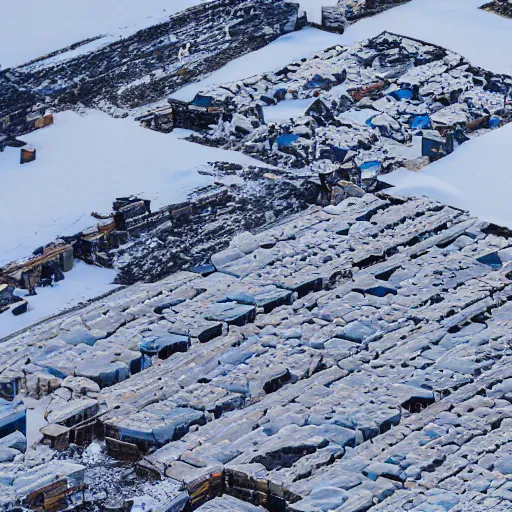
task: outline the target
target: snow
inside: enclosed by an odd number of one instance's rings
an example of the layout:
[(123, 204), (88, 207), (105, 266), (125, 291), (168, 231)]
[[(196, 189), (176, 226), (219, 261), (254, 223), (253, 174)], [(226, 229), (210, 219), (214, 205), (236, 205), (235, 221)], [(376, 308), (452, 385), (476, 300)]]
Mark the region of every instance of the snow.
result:
[(340, 35), (309, 27), (302, 30), (284, 35), (263, 48), (234, 60), (199, 82), (191, 84), (181, 89), (172, 95), (174, 98), (186, 101), (191, 101), (197, 93), (208, 88), (233, 81), (241, 80), (264, 72), (275, 71), (298, 59), (309, 57), (322, 50), (340, 43)]
[(512, 61), (508, 49), (512, 47), (512, 20), (479, 9), (485, 0), (411, 0), (411, 2), (391, 9), (379, 15), (361, 20), (350, 26), (340, 38), (341, 44), (348, 45), (377, 35), (385, 30), (439, 45), (461, 54), (473, 64), (498, 73), (512, 74)]
[(338, 4), (338, 0), (299, 0), (300, 8), (308, 13), (308, 21), (313, 22), (311, 23), (321, 24), (322, 18), (322, 6), (333, 6)]
[(71, 112), (64, 112), (55, 116), (55, 125), (22, 137), (37, 149), (37, 158), (35, 162), (19, 165), (19, 149), (8, 148), (0, 156), (0, 179), (3, 191), (8, 191), (0, 203), (0, 266), (17, 259), (29, 256), (36, 247), (49, 243), (59, 236), (74, 234), (95, 224), (90, 212), (109, 213), (112, 209), (112, 202), (117, 197), (136, 194), (152, 200), (153, 209), (182, 201), (194, 188), (211, 183), (213, 178), (198, 173), (197, 169), (215, 161), (227, 161), (244, 164), (260, 163), (242, 154), (193, 144), (181, 139), (187, 132), (178, 129), (169, 135), (141, 128), (133, 119), (115, 119), (100, 111), (94, 111), (84, 116)]
[[(0, 339), (46, 318), (115, 289), (119, 286), (111, 284), (116, 275), (116, 271), (89, 265), (76, 259), (73, 270), (64, 274), (66, 279), (57, 283), (52, 287), (38, 287), (36, 296), (27, 297), (28, 305), (27, 312), (16, 317), (9, 311), (0, 314)], [(16, 295), (25, 296), (27, 292), (26, 290), (16, 290)]]
[(263, 108), (265, 122), (276, 122), (276, 123), (289, 121), (292, 118), (296, 118), (302, 116), (309, 107), (315, 100), (315, 98), (311, 99), (297, 100), (286, 100), (279, 103), (278, 104)]
[(381, 177), (381, 181), (396, 186), (392, 190), (393, 194), (408, 196), (425, 195), (446, 204), (466, 210), (483, 220), (512, 228), (512, 203), (510, 195), (510, 163), (512, 159), (510, 144), (512, 137), (512, 125), (510, 124), (482, 136), (471, 140), (459, 147), (450, 155), (428, 166), (418, 173), (401, 169)]
[(4, 68), (17, 66), (48, 53), (61, 49), (79, 41), (104, 34), (109, 34), (101, 42), (105, 44), (121, 37), (126, 36), (146, 27), (165, 21), (170, 15), (208, 0), (126, 0), (122, 2), (114, 0), (89, 0), (85, 1), (51, 0), (47, 1), (33, 0), (24, 0), (22, 8), (15, 2), (3, 2), (0, 20), (0, 65)]
[(27, 448), (30, 449), (35, 444), (42, 440), (43, 436), (40, 432), (40, 429), (47, 425), (48, 423), (44, 416), (44, 415), (52, 397), (48, 396), (38, 400), (27, 396), (23, 397), (23, 401), (27, 409), (26, 415), (27, 417), (27, 430), (26, 434), (27, 442)]

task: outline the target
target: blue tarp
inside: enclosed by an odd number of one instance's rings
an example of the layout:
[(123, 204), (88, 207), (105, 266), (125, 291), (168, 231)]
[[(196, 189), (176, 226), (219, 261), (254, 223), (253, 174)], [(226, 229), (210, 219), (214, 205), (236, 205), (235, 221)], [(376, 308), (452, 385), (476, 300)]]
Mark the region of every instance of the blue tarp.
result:
[(283, 88), (280, 88), (275, 91), (273, 96), (277, 101), (281, 101), (284, 100), (287, 92), (287, 90)]
[(370, 173), (373, 175), (377, 175), (381, 172), (382, 166), (380, 162), (378, 161), (369, 161), (360, 165), (359, 168), (362, 174), (364, 173), (364, 172), (368, 174)]
[(413, 95), (412, 91), (408, 89), (403, 88), (391, 92), (387, 95), (391, 96), (397, 100), (410, 99), (411, 99)]
[(0, 398), (0, 439), (14, 432), (18, 431), (25, 435), (26, 435), (26, 408), (21, 401), (15, 401), (11, 402)]
[(366, 120), (365, 124), (370, 127), (372, 128), (376, 128), (372, 123), (373, 118), (374, 118), (379, 114), (376, 114), (371, 116)]
[(501, 124), (501, 118), (498, 116), (494, 115), (489, 118), (489, 128), (494, 129), (494, 128), (498, 128)]
[(211, 106), (213, 102), (213, 98), (210, 96), (204, 96), (197, 94), (193, 100), (192, 100), (191, 104), (195, 106), (204, 107), (206, 108)]
[(277, 137), (276, 141), (278, 145), (278, 149), (280, 150), (291, 145), (291, 144), (299, 139), (299, 136), (295, 134), (284, 134)]
[(411, 128), (416, 129), (426, 129), (430, 128), (431, 124), (430, 118), (429, 115), (416, 115), (418, 116), (414, 116), (410, 123), (411, 123)]
[(306, 89), (322, 88), (323, 87), (330, 82), (328, 80), (317, 74), (313, 77), (313, 79), (307, 82), (304, 87)]

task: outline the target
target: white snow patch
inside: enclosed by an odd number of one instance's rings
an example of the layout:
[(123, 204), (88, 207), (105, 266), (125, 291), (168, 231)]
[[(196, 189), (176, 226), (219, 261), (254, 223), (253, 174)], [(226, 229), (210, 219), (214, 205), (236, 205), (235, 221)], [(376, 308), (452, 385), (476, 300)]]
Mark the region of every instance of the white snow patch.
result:
[(27, 408), (26, 416), (27, 422), (27, 431), (26, 435), (28, 448), (29, 448), (36, 443), (38, 443), (43, 437), (39, 430), (48, 423), (44, 416), (45, 413), (51, 399), (50, 395), (38, 400), (30, 397), (24, 397), (23, 402)]
[(391, 193), (407, 196), (424, 195), (442, 202), (468, 211), (483, 220), (512, 228), (512, 202), (510, 196), (510, 162), (512, 158), (510, 143), (512, 139), (512, 124), (508, 125), (467, 142), (460, 146), (450, 155), (428, 166), (418, 173), (401, 169), (380, 177), (381, 181), (395, 186)]
[[(28, 312), (15, 317), (9, 310), (0, 315), (0, 339), (48, 317), (117, 288), (119, 286), (111, 284), (115, 277), (117, 271), (92, 266), (77, 260), (73, 269), (65, 274), (65, 279), (57, 283), (52, 287), (37, 287), (37, 295), (28, 297)], [(26, 295), (27, 291), (23, 290), (16, 290), (16, 294), (20, 296)]]
[(82, 457), (84, 464), (91, 465), (97, 463), (101, 459), (103, 455), (103, 445), (97, 441), (93, 441), (85, 450)]
[(83, 117), (73, 112), (65, 112), (55, 116), (55, 125), (22, 137), (37, 149), (37, 161), (23, 165), (19, 165), (19, 149), (9, 149), (0, 155), (0, 181), (4, 192), (0, 207), (0, 266), (14, 260), (28, 256), (36, 247), (47, 244), (60, 236), (74, 234), (95, 224), (90, 212), (110, 213), (115, 197), (137, 194), (152, 200), (152, 210), (183, 200), (194, 188), (211, 183), (213, 178), (199, 174), (197, 169), (215, 161), (227, 161), (244, 164), (261, 164), (255, 160), (239, 153), (210, 148), (185, 141), (180, 138), (189, 133), (183, 130), (176, 130), (169, 135), (141, 128), (133, 119), (114, 119), (100, 111), (94, 111)]
[[(48, 53), (61, 49), (77, 42), (104, 34), (108, 35), (87, 48), (89, 50), (98, 45), (105, 44), (134, 33), (138, 30), (166, 21), (170, 15), (209, 0), (126, 0), (122, 2), (114, 0), (89, 0), (85, 1), (51, 0), (47, 1), (33, 0), (24, 0), (23, 5), (13, 2), (2, 2), (2, 14), (0, 18), (0, 65), (4, 68), (17, 66)], [(86, 48), (79, 48), (76, 52), (81, 53)]]
[(317, 98), (312, 99), (296, 100), (286, 100), (279, 103), (278, 104), (263, 108), (265, 123), (274, 122), (279, 123), (288, 121), (292, 118), (296, 118), (304, 115), (306, 111)]

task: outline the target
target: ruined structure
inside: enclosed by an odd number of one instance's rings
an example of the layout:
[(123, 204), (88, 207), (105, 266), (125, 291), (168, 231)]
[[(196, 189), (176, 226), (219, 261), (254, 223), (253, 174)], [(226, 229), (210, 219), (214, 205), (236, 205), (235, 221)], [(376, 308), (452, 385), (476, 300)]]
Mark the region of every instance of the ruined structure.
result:
[[(508, 344), (510, 283), (508, 261), (510, 235), (455, 209), (424, 199), (407, 200), (369, 194), (324, 208), (314, 207), (256, 235), (235, 236), (229, 248), (211, 257), (214, 268), (203, 275), (184, 271), (154, 284), (137, 284), (82, 309), (41, 325), (13, 339), (2, 348), (2, 377), (20, 378), (20, 387), (31, 396), (51, 396), (47, 417), (57, 435), (87, 445), (95, 438), (104, 439), (111, 455), (137, 462), (141, 474), (176, 484), (172, 510), (184, 510), (187, 503), (211, 511), (228, 502), (236, 510), (304, 511), (337, 510), (424, 510), (441, 502), (451, 504), (444, 510), (483, 510), (482, 503), (492, 503), (497, 511), (509, 507), (508, 478), (510, 348)], [(147, 356), (148, 340), (167, 351)], [(83, 377), (79, 388), (66, 382), (75, 375)], [(11, 471), (23, 471), (22, 461), (10, 463)]]
[[(201, 94), (225, 105), (225, 111), (218, 123), (189, 139), (200, 143), (238, 150), (279, 167), (303, 169), (310, 167), (315, 171), (339, 169), (345, 171), (347, 178), (368, 189), (375, 186), (377, 176), (403, 166), (417, 169), (450, 153), (455, 146), (510, 121), (512, 112), (508, 103), (512, 82), (510, 77), (491, 73), (472, 66), (465, 59), (451, 51), (423, 42), (389, 33), (384, 33), (377, 37), (352, 46), (330, 48), (310, 59), (292, 63), (277, 72), (264, 74), (205, 91)], [(265, 114), (271, 115), (272, 107), (293, 99), (311, 99), (311, 106), (303, 112), (298, 112), (287, 122), (266, 122)], [(421, 148), (415, 151), (410, 145), (418, 140)]]
[(343, 33), (347, 26), (358, 21), (363, 18), (370, 17), (397, 6), (406, 3), (411, 0), (338, 0), (338, 5), (325, 7), (322, 8), (322, 20), (321, 27), (326, 30)]
[[(183, 202), (152, 210), (150, 197), (115, 197), (112, 212), (93, 212), (92, 228), (38, 248), (31, 257), (0, 269), (0, 312), (20, 313), (28, 306), (14, 291), (58, 282), (72, 267), (74, 258), (118, 269), (119, 289), (0, 341), (0, 511), (218, 512), (492, 512), (511, 510), (512, 391), (512, 233), (460, 210), (425, 198), (400, 199), (379, 184), (376, 177), (400, 165), (416, 171), (470, 139), (509, 122), (511, 78), (476, 68), (454, 52), (390, 32), (349, 47), (333, 47), (280, 70), (200, 92), (192, 102), (164, 101), (169, 93), (233, 59), (304, 25), (296, 4), (273, 0), (213, 0), (119, 41), (72, 58), (64, 50), (0, 74), (0, 148), (19, 143), (14, 137), (52, 123), (47, 107), (57, 111), (79, 103), (119, 114), (158, 100), (159, 108), (137, 111), (133, 120), (150, 129), (167, 133), (177, 127), (197, 130), (191, 141), (245, 152), (277, 167), (269, 168), (212, 162), (206, 170), (214, 184), (191, 193)], [(349, 0), (324, 11), (324, 26), (350, 22), (400, 2)], [(288, 122), (266, 122), (273, 106), (292, 99), (312, 100)]]
[[(214, 0), (172, 15), (167, 22), (142, 30), (129, 37), (75, 57), (68, 57), (66, 52), (44, 58), (17, 68), (6, 70), (0, 74), (0, 94), (2, 98), (0, 116), (9, 132), (26, 132), (28, 110), (38, 102), (49, 105), (55, 110), (71, 108), (78, 103), (111, 111), (141, 106), (162, 99), (184, 85), (197, 80), (203, 75), (221, 67), (231, 60), (262, 47), (284, 34), (302, 27), (305, 20), (299, 20), (298, 5), (280, 0)], [(190, 44), (187, 57), (179, 58), (179, 49)]]

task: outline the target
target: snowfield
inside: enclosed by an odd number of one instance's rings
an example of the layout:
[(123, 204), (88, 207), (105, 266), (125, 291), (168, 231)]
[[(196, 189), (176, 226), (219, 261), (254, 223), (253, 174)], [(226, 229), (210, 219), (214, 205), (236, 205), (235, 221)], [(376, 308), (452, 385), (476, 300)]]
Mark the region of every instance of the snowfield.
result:
[(512, 132), (512, 124), (508, 125), (465, 143), (448, 156), (428, 166), (418, 173), (402, 169), (381, 177), (381, 181), (396, 186), (392, 189), (393, 194), (409, 196), (425, 195), (439, 201), (468, 211), (483, 220), (512, 228), (512, 203), (510, 195), (510, 167)]
[(0, 266), (16, 259), (29, 256), (35, 248), (53, 241), (58, 236), (71, 235), (95, 224), (90, 212), (111, 213), (113, 200), (117, 197), (136, 194), (152, 200), (153, 209), (184, 200), (194, 188), (211, 183), (212, 178), (198, 173), (197, 169), (217, 160), (250, 164), (259, 162), (241, 154), (193, 144), (180, 139), (188, 133), (179, 129), (168, 135), (142, 128), (130, 118), (116, 120), (99, 111), (94, 111), (83, 117), (73, 112), (66, 112), (56, 115), (54, 126), (27, 135), (22, 138), (37, 149), (37, 161), (21, 166), (19, 162), (19, 149), (8, 148), (0, 156), (0, 182), (10, 200), (0, 202)]
[[(65, 279), (47, 288), (38, 287), (36, 296), (28, 297), (28, 311), (16, 317), (9, 312), (0, 315), (0, 339), (53, 315), (120, 287), (112, 284), (117, 271), (89, 265), (76, 259), (72, 271), (65, 273)], [(27, 290), (16, 290), (17, 295), (23, 297), (27, 294)]]

